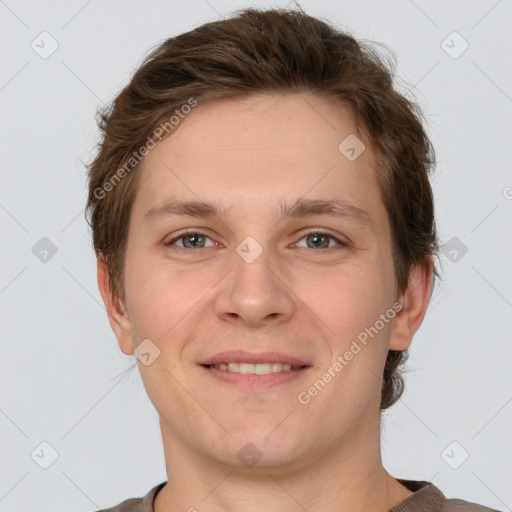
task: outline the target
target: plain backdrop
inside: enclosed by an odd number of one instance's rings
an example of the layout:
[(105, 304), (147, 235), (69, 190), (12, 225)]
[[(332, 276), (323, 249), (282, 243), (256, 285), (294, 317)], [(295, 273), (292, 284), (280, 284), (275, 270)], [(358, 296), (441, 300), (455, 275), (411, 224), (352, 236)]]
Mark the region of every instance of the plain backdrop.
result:
[[(97, 288), (95, 257), (83, 212), (86, 199), (85, 166), (94, 154), (98, 131), (95, 121), (96, 108), (114, 98), (150, 49), (165, 39), (248, 6), (285, 7), (287, 2), (230, 2), (225, 0), (149, 1), (52, 0), (47, 2), (0, 0), (1, 69), (0, 74), (1, 165), (0, 210), (1, 233), (0, 296), (1, 324), (0, 383), (0, 511), (91, 511), (142, 495), (166, 477), (157, 415), (145, 392), (137, 368), (127, 372), (137, 360), (120, 352)], [(443, 246), (443, 282), (437, 288), (424, 321), (412, 344), (403, 399), (387, 413), (383, 426), (382, 451), (384, 465), (394, 477), (432, 481), (446, 494), (501, 510), (512, 510), (512, 446), (510, 425), (512, 421), (511, 327), (512, 311), (512, 177), (510, 159), (512, 107), (511, 36), (512, 4), (511, 0), (449, 1), (402, 0), (378, 1), (302, 0), (301, 7), (309, 14), (327, 19), (361, 39), (383, 42), (396, 53), (400, 89), (421, 105), (439, 161), (432, 181), (439, 233)]]

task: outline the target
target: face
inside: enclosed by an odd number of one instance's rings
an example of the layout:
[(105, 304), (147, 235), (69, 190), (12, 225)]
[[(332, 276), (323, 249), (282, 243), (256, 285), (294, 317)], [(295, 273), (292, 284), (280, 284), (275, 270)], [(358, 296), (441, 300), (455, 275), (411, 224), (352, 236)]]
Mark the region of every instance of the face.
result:
[[(405, 350), (423, 317), (428, 289), (421, 286), (423, 302), (396, 296), (390, 228), (377, 183), (375, 159), (368, 142), (360, 155), (362, 136), (358, 134), (348, 107), (311, 95), (262, 95), (201, 104), (190, 112), (174, 134), (157, 144), (141, 162), (139, 184), (130, 219), (125, 266), (125, 304), (118, 311), (110, 304), (108, 313), (123, 353), (132, 354), (137, 347), (147, 356), (138, 360), (143, 383), (160, 417), (164, 439), (174, 447), (206, 460), (243, 467), (251, 457), (260, 465), (296, 467), (315, 457), (329, 458), (341, 446), (359, 446), (378, 422), (382, 373), (388, 349)], [(104, 299), (108, 302), (107, 282), (99, 266), (100, 286)], [(179, 206), (176, 202), (209, 203), (205, 205)]]

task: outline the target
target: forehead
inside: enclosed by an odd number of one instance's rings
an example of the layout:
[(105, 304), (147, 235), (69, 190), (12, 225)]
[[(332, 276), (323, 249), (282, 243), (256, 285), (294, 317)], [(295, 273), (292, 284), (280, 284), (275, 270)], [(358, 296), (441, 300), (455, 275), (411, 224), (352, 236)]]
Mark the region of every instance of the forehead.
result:
[[(174, 133), (157, 144), (143, 160), (138, 170), (141, 174), (132, 215), (141, 218), (149, 209), (166, 202), (169, 197), (223, 203), (231, 210), (235, 209), (244, 215), (261, 215), (271, 205), (294, 202), (301, 197), (312, 199), (340, 197), (365, 210), (377, 221), (383, 212), (377, 182), (374, 156), (370, 147), (356, 129), (353, 115), (349, 107), (339, 102), (309, 94), (260, 94), (249, 97), (200, 103), (182, 121)], [(359, 152), (364, 149), (356, 159), (347, 158), (345, 152), (347, 140)]]

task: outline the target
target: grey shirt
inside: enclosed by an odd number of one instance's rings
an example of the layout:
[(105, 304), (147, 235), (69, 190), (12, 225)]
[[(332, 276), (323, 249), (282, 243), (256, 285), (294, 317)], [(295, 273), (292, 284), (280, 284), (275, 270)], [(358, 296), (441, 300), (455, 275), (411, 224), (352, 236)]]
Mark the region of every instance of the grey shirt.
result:
[[(434, 485), (430, 482), (422, 481), (403, 480), (399, 479), (397, 480), (414, 493), (388, 511), (391, 512), (501, 512), (496, 510), (477, 504), (458, 499), (447, 499), (441, 491)], [(159, 491), (165, 486), (166, 482), (162, 482), (150, 490), (144, 497), (127, 499), (118, 505), (98, 512), (154, 512), (154, 508), (153, 503)]]

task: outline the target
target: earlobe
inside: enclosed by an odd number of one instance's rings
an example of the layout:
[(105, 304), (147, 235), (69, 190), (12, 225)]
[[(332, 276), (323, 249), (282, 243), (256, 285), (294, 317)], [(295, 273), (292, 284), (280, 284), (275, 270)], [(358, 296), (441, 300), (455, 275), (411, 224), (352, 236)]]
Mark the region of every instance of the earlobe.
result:
[(110, 325), (115, 334), (122, 352), (127, 355), (132, 355), (134, 351), (131, 332), (132, 332), (129, 318), (124, 304), (116, 297), (111, 288), (109, 276), (109, 270), (102, 253), (99, 253), (97, 257), (97, 275), (98, 285), (107, 313)]
[(414, 335), (421, 325), (427, 309), (433, 284), (433, 266), (431, 257), (427, 257), (423, 262), (418, 263), (412, 267), (409, 277), (409, 283), (407, 288), (399, 300), (402, 308), (395, 317), (391, 334), (390, 350), (403, 351), (410, 347)]

